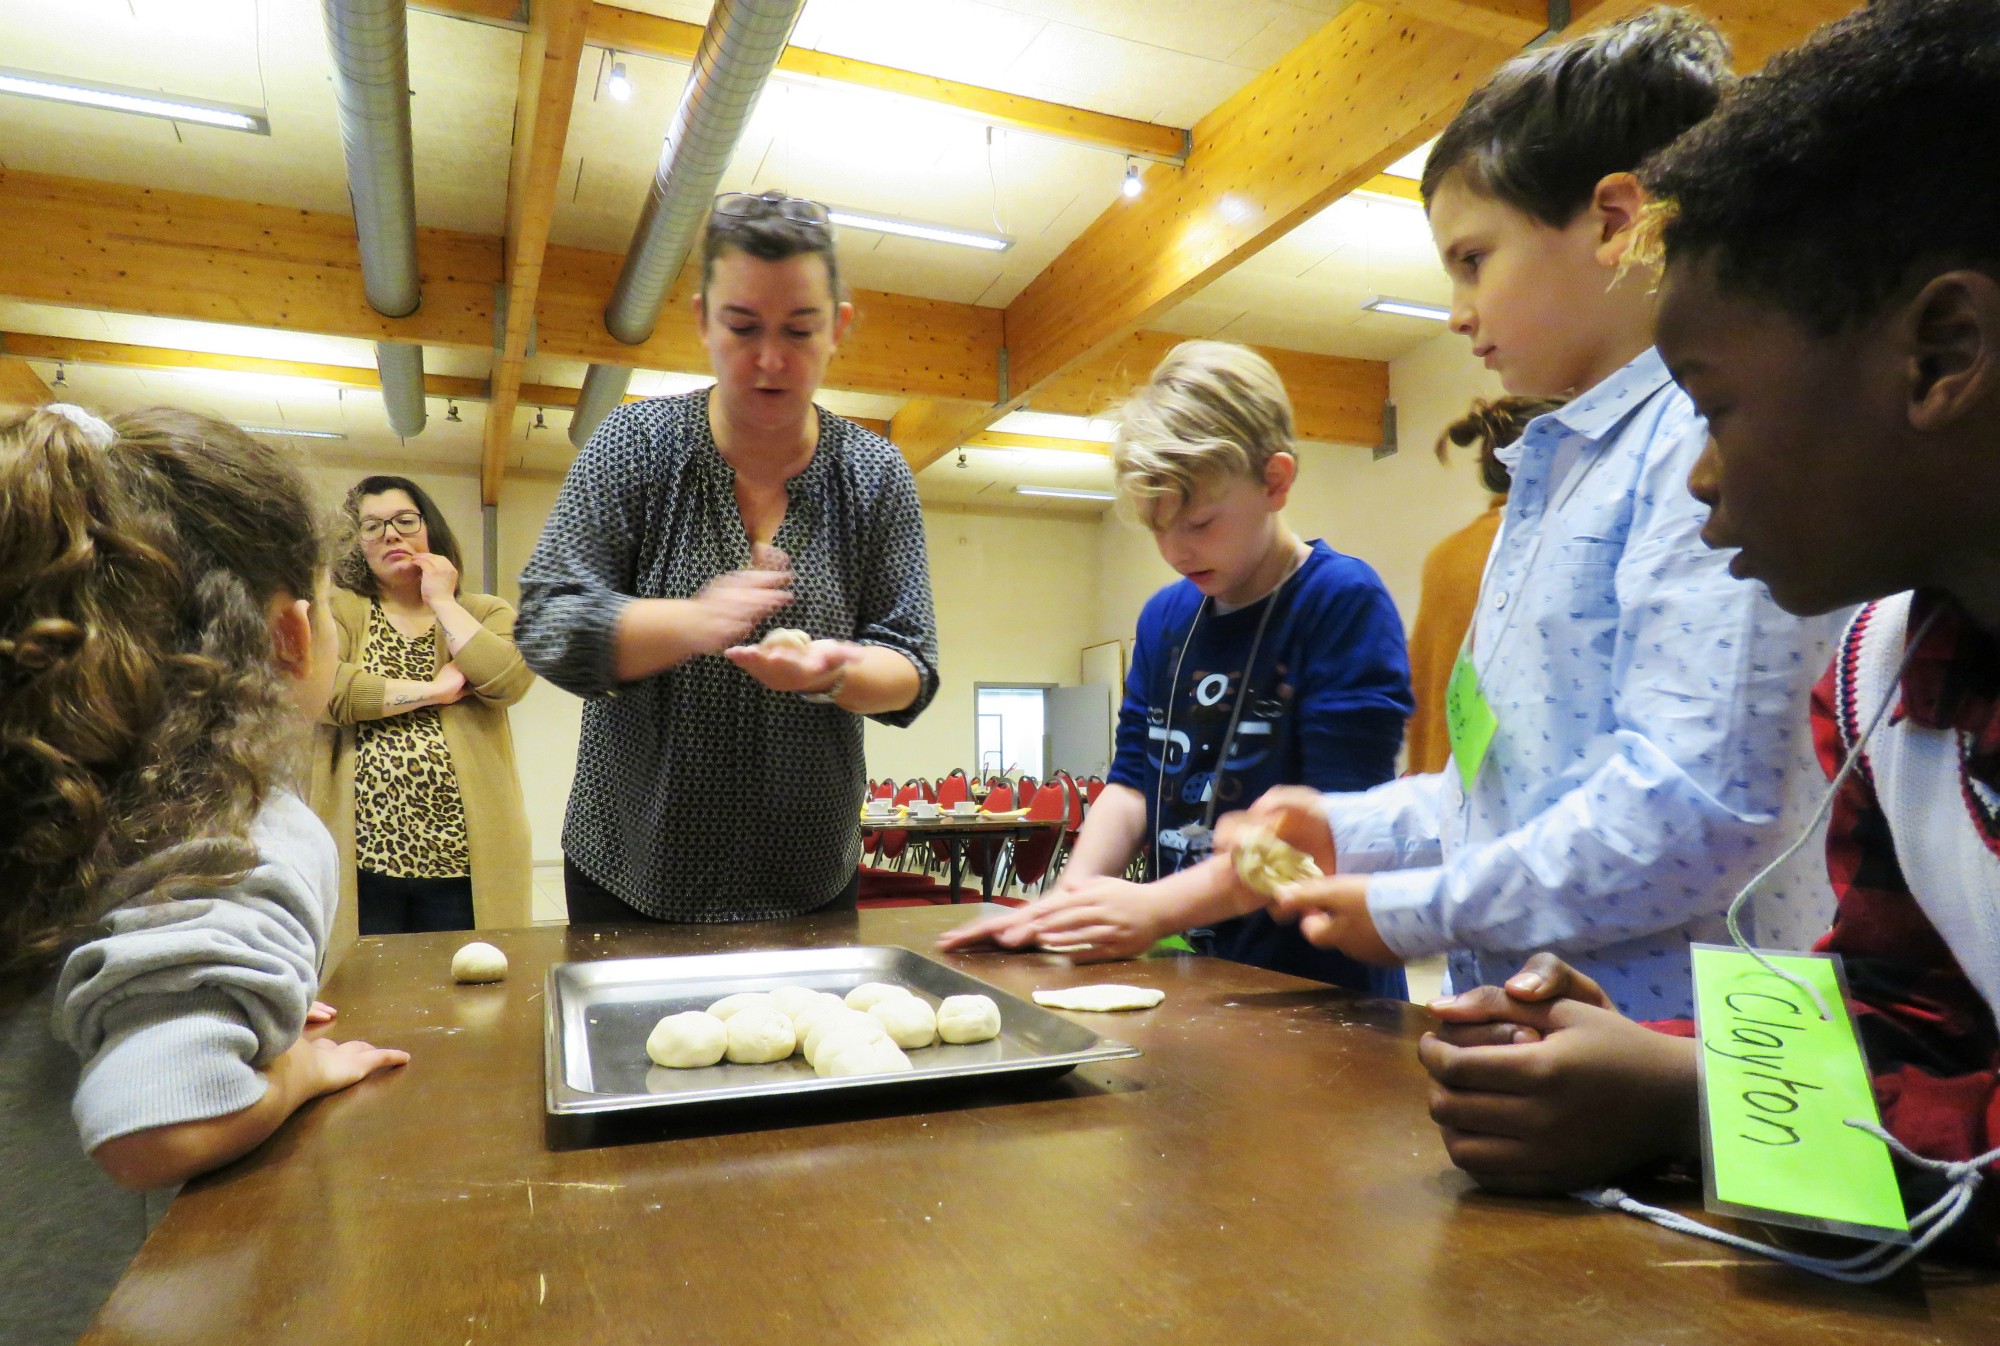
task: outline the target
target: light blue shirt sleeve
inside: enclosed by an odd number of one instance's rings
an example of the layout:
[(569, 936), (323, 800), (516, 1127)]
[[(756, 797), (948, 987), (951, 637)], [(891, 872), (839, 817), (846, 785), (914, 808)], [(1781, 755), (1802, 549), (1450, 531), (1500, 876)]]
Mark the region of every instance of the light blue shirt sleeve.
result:
[(1442, 774), (1404, 776), (1363, 792), (1328, 794), (1326, 798), (1326, 813), (1334, 840), (1338, 870), (1342, 873), (1371, 873), (1436, 865), (1441, 862), (1440, 813), (1445, 784)]
[(1368, 909), (1385, 943), (1405, 958), (1445, 951), (1468, 952), (1481, 980), (1499, 980), (1532, 950), (1554, 950), (1584, 964), (1630, 1010), (1672, 1012), (1686, 999), (1686, 939), (1716, 937), (1719, 915), (1739, 888), (1789, 840), (1814, 782), (1806, 694), (1824, 663), (1829, 621), (1801, 622), (1778, 609), (1761, 586), (1731, 577), (1726, 554), (1709, 550), (1698, 537), (1707, 510), (1686, 491), (1687, 473), (1706, 440), (1706, 427), (1676, 388), (1630, 406), (1662, 372), (1654, 355), (1603, 386), (1629, 399), (1621, 422), (1587, 396), (1524, 440), (1509, 517), (1480, 601), (1473, 642), (1476, 667), (1499, 728), (1468, 795), (1453, 764), (1438, 776), (1406, 778), (1363, 794), (1326, 797), (1341, 870), (1368, 874)]

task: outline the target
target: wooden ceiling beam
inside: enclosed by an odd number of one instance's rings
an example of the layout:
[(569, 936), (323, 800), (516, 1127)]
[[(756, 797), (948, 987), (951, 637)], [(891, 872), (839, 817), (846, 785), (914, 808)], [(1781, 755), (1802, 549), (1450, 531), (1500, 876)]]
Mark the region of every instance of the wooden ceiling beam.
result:
[[(1190, 134), (1185, 130), (1102, 113), (798, 47), (787, 47), (776, 66), (780, 73), (832, 83), (857, 86), (949, 106), (972, 114), (990, 123), (1144, 159), (1176, 164), (1186, 161)], [(704, 29), (699, 25), (600, 3), (592, 5), (588, 40), (593, 46), (690, 63)]]
[(1506, 43), (1518, 49), (1539, 36), (1548, 28), (1549, 0), (1380, 0), (1390, 9), (1462, 32)]
[(1033, 400), (1040, 387), (1160, 316), (1184, 299), (1358, 186), (1440, 130), (1472, 88), (1518, 47), (1363, 2), (1355, 3), (1199, 122), (1187, 168), (1149, 167), (1140, 196), (1115, 203), (1025, 288), (1006, 310), (1013, 394)]
[(524, 31), (529, 27), (530, 0), (408, 0), (408, 10), (423, 11)]
[(1003, 450), (1018, 449), (1034, 449), (1087, 454), (1102, 457), (1110, 457), (1111, 445), (1102, 441), (1023, 434), (994, 430), (987, 430), (970, 435), (961, 447)]
[(485, 423), (481, 479), (484, 504), (498, 505), (530, 334), (535, 326), (536, 309), (583, 49), (590, 0), (536, 0), (522, 45), (507, 199), (504, 263), (504, 326), (490, 377), (492, 410)]
[[(25, 333), (0, 333), (0, 350), (7, 358), (61, 362), (78, 365), (174, 371), (210, 371), (313, 380), (359, 389), (380, 390), (379, 376), (375, 368), (244, 356)], [(491, 401), (487, 379), (427, 373), (425, 377), (426, 396), (476, 403)], [(575, 405), (578, 389), (553, 385), (524, 383), (519, 390), (520, 401), (528, 405), (570, 409)]]
[(17, 407), (36, 407), (55, 400), (53, 391), (23, 358), (12, 355), (2, 355), (0, 359), (0, 406)]
[[(428, 227), (417, 231), (425, 303), (407, 318), (387, 318), (364, 300), (352, 220), (344, 215), (8, 170), (0, 172), (0, 237), (34, 238), (37, 248), (0, 248), (0, 297), (32, 303), (492, 352), (494, 348), (494, 294), (502, 274), (502, 240)], [(1002, 313), (999, 309), (857, 290), (857, 318), (827, 374), (828, 388), (884, 395), (990, 399), (997, 394)], [(620, 264), (620, 255), (552, 246), (546, 249), (536, 308), (538, 356), (661, 370), (706, 370), (708, 363), (686, 303), (670, 304), (651, 340), (635, 347), (618, 342), (604, 329), (601, 313)]]

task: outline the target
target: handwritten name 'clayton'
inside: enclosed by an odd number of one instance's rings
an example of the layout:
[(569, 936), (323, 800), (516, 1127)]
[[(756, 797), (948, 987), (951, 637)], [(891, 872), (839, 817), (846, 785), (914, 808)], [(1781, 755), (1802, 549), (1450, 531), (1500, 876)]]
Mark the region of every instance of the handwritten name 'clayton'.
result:
[[(1809, 1016), (1803, 1006), (1783, 996), (1759, 991), (1733, 991), (1723, 998), (1731, 1014), (1725, 1029), (1725, 1043), (1704, 1039), (1703, 1050), (1738, 1061), (1751, 1068), (1744, 1072), (1747, 1079), (1767, 1082), (1772, 1088), (1749, 1086), (1740, 1095), (1744, 1106), (1742, 1139), (1761, 1145), (1781, 1147), (1801, 1143), (1798, 1129), (1781, 1118), (1799, 1111), (1801, 1091), (1822, 1091), (1824, 1087), (1792, 1078), (1786, 1073), (1784, 1032), (1804, 1032), (1808, 1022), (1817, 1022), (1817, 1014)], [(1776, 1021), (1761, 1016), (1783, 1011), (1793, 1022)]]

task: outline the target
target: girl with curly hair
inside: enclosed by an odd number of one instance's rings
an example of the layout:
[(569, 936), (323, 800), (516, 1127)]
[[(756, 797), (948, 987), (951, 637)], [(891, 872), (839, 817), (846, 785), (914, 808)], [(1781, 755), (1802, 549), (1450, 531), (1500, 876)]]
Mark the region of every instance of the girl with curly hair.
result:
[(231, 425), (162, 408), (103, 419), (59, 404), (0, 425), (0, 1209), (0, 1340), (68, 1340), (81, 1331), (146, 1235), (151, 1193), (233, 1160), (259, 1145), (302, 1103), (408, 1059), (404, 1052), (301, 1037), (308, 1020), (332, 1017), (313, 1000), (338, 888), (332, 840), (297, 793), (310, 722), (323, 711), (333, 670), (321, 537), (303, 480), (272, 450)]

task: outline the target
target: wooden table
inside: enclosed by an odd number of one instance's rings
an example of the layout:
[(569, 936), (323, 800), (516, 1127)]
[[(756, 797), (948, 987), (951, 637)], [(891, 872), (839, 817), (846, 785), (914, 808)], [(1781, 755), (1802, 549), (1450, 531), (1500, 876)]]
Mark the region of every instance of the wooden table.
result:
[[(1067, 826), (1064, 818), (1039, 819), (998, 817), (990, 815), (954, 816), (941, 814), (935, 818), (925, 819), (906, 817), (884, 823), (863, 817), (863, 830), (907, 832), (911, 845), (926, 841), (944, 841), (951, 847), (949, 881), (952, 904), (960, 902), (966, 842), (974, 838), (989, 838), (998, 841), (1024, 837), (1036, 831)], [(981, 900), (991, 902), (994, 864), (989, 863), (981, 875)]]
[[(541, 1033), (545, 969), (563, 959), (862, 942), (928, 948), (936, 933), (973, 912), (939, 908), (873, 911), (766, 926), (510, 931), (489, 935), (513, 960), (506, 983), (474, 988), (449, 984), (450, 934), (362, 939), (326, 987), (344, 1033), (411, 1049), (412, 1066), (311, 1106), (255, 1155), (189, 1189), (172, 1206), (85, 1340), (91, 1343), (421, 1343), (1090, 1343), (1511, 1344), (1991, 1343), (2000, 1338), (2000, 1281), (1950, 1269), (1908, 1273), (1884, 1289), (1840, 1287), (1570, 1201), (1530, 1202), (1480, 1196), (1445, 1161), (1411, 1050), (1425, 1012), (1215, 960), (1182, 958), (1116, 965), (1110, 978), (1165, 988), (1160, 1009), (1087, 1021), (1147, 1052), (1020, 1093), (985, 1092), (911, 1112), (819, 1112), (766, 1119), (759, 1129), (628, 1129), (602, 1148), (552, 1149), (544, 1142)], [(1014, 992), (1107, 978), (1045, 956), (978, 955), (947, 960)]]

